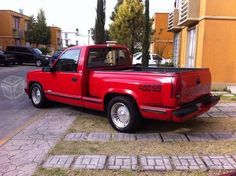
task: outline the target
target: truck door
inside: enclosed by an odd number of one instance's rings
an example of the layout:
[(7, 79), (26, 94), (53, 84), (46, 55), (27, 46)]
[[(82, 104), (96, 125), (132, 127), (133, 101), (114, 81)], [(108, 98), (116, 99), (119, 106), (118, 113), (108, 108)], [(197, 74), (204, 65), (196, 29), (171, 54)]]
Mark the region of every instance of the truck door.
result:
[(81, 80), (82, 74), (78, 69), (78, 64), (80, 56), (80, 51), (81, 51), (80, 47), (75, 49), (71, 49), (64, 52), (54, 65), (52, 69), (53, 69), (53, 71), (45, 74), (47, 74), (46, 78), (47, 82), (45, 82), (45, 93), (48, 98), (52, 100), (64, 103), (73, 105), (80, 106), (82, 105), (81, 94)]

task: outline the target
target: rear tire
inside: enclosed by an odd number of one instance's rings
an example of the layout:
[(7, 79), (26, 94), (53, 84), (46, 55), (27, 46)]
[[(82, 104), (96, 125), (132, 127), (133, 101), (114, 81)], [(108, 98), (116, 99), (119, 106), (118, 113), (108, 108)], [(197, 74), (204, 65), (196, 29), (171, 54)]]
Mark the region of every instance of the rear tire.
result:
[(35, 83), (31, 86), (30, 91), (30, 97), (33, 105), (38, 108), (42, 108), (46, 106), (47, 104), (47, 100), (45, 96), (42, 88), (38, 83)]
[(124, 96), (119, 96), (115, 97), (108, 103), (107, 114), (109, 121), (112, 127), (116, 130), (120, 132), (127, 133), (135, 132), (140, 126), (141, 122), (141, 118), (140, 113), (137, 106), (135, 101), (131, 98)]

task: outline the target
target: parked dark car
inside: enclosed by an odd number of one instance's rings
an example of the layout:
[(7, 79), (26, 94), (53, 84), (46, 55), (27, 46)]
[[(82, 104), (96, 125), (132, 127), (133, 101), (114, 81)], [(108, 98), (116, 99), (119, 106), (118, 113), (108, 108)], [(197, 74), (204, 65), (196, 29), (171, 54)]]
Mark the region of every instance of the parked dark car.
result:
[(11, 53), (6, 53), (6, 52), (0, 49), (0, 66), (2, 64), (6, 66), (10, 65), (8, 64), (13, 64), (16, 60), (14, 56), (15, 55), (9, 54)]
[(28, 47), (22, 46), (7, 46), (6, 51), (7, 53), (15, 55), (16, 61), (19, 65), (23, 63), (35, 63), (35, 65), (39, 67), (44, 65), (48, 65), (49, 63), (49, 58), (47, 56), (43, 55), (41, 51), (37, 48)]

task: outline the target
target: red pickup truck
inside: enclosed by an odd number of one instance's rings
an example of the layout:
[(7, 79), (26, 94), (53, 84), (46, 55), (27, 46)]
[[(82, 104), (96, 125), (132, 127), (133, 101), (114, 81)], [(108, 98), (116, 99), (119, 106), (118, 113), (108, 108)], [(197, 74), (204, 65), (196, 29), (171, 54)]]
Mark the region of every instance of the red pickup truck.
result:
[(132, 65), (132, 59), (127, 48), (120, 45), (103, 44), (103, 45), (78, 46), (67, 49), (60, 55), (58, 60), (51, 66), (45, 66), (42, 70), (30, 71), (27, 75), (27, 86), (25, 90), (29, 96), (34, 106), (38, 108), (45, 106), (48, 100), (82, 107), (106, 112), (112, 127), (121, 132), (134, 132), (140, 125), (142, 118), (156, 119), (168, 121), (181, 122), (187, 119), (195, 117), (207, 111), (219, 101), (219, 97), (212, 96), (210, 92), (211, 86), (211, 77), (209, 69), (177, 68), (146, 68)]

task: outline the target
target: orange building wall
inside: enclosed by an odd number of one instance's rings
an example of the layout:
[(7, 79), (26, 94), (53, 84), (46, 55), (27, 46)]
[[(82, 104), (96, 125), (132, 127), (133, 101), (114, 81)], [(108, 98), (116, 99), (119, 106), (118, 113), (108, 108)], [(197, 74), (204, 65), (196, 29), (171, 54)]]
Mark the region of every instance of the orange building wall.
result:
[(206, 7), (205, 14), (207, 16), (236, 16), (236, 9), (235, 11), (236, 5), (236, 1), (234, 0), (207, 0), (207, 1), (203, 3), (206, 3)]
[(152, 37), (152, 42), (150, 48), (151, 48), (150, 52), (159, 54), (163, 56), (165, 58), (172, 58), (173, 56), (173, 34), (168, 32), (167, 33), (168, 23), (168, 13), (155, 13), (153, 17), (153, 27), (154, 33)]
[[(4, 48), (9, 45), (15, 45), (15, 39), (18, 39), (14, 37), (14, 29), (13, 31), (14, 23), (13, 16), (16, 16), (20, 18), (20, 26), (19, 30), (21, 31), (25, 31), (25, 23), (29, 18), (29, 17), (13, 11), (9, 10), (0, 10), (0, 48), (6, 49)], [(24, 37), (20, 38), (21, 42), (21, 45), (25, 45), (25, 39), (23, 34), (23, 36)], [(22, 33), (24, 34), (24, 32)]]
[(236, 83), (236, 27), (236, 19), (235, 21), (231, 21), (227, 20), (226, 21), (214, 20), (206, 20), (205, 24), (204, 39), (204, 44), (202, 48), (204, 54), (203, 55), (202, 67), (210, 67), (213, 74), (212, 78), (214, 82), (221, 83), (225, 82), (226, 83)]
[(53, 49), (53, 51), (61, 49), (61, 43), (60, 45), (61, 39), (61, 29), (57, 27), (53, 26), (51, 28), (50, 26), (51, 38), (51, 42), (50, 46), (52, 51)]

